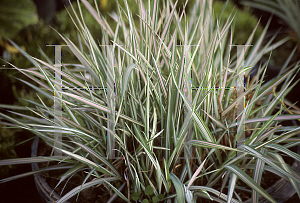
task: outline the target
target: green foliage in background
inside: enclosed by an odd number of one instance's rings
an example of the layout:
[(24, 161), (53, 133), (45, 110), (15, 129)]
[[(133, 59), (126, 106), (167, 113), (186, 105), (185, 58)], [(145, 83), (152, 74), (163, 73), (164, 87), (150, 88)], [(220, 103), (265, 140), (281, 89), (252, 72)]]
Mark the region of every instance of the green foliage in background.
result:
[[(290, 40), (281, 48), (275, 51), (273, 55), (274, 56), (273, 65), (284, 64), (284, 59), (288, 57), (290, 51), (295, 51), (295, 54), (291, 62), (297, 62), (300, 58), (300, 14), (299, 16), (300, 10), (300, 0), (266, 0), (262, 1), (258, 0), (242, 0), (241, 3), (246, 6), (267, 12), (271, 15), (275, 15), (281, 19), (281, 22), (277, 22), (278, 24), (277, 30), (273, 31), (279, 31), (279, 29), (282, 34), (280, 38), (288, 36), (290, 37)], [(281, 67), (277, 66), (276, 68), (278, 69)]]
[[(5, 128), (8, 127), (0, 123), (0, 160), (13, 158), (17, 158), (16, 153), (14, 149), (15, 145), (15, 140), (14, 135), (15, 131)], [(0, 167), (0, 177), (2, 178), (8, 175), (9, 170), (13, 167), (11, 166), (4, 166)]]
[(263, 0), (265, 1), (255, 0), (250, 1), (248, 0), (242, 0), (241, 3), (248, 6), (265, 11), (266, 11), (277, 16), (283, 20), (289, 27), (291, 29), (289, 32), (292, 37), (297, 37), (299, 42), (300, 38), (300, 14), (299, 16), (300, 10), (300, 1), (298, 0)]
[[(232, 1), (227, 1), (227, 3), (222, 2), (218, 1), (214, 1), (213, 3), (214, 13), (216, 18), (220, 20), (220, 22), (224, 23), (231, 17), (229, 16), (235, 15), (234, 21), (233, 21), (232, 25), (234, 29), (233, 40), (234, 40), (234, 44), (245, 44), (245, 43), (256, 26), (257, 26), (258, 20), (255, 16), (251, 14), (250, 9), (246, 7), (246, 8), (242, 10), (237, 8)], [(253, 45), (257, 40), (261, 34), (263, 30), (263, 26), (259, 24), (254, 35), (253, 40)]]
[(5, 37), (10, 38), (12, 38), (16, 36), (20, 30), (28, 26), (29, 25), (34, 24), (38, 22), (38, 17), (36, 8), (32, 0), (1, 0), (0, 3), (0, 39)]

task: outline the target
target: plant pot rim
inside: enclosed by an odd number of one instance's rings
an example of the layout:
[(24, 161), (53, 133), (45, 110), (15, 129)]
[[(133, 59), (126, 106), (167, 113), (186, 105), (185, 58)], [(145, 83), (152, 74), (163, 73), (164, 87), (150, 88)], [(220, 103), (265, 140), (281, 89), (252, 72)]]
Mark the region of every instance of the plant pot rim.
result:
[[(51, 203), (56, 202), (60, 199), (61, 199), (61, 196), (56, 193), (48, 184), (44, 178), (42, 177), (40, 173), (36, 173), (38, 174), (34, 174), (34, 181), (37, 189), (40, 195), (43, 200), (43, 202)], [(39, 138), (40, 137), (36, 136), (32, 145), (31, 156), (32, 157), (36, 157), (37, 155), (37, 153)], [(32, 169), (33, 170), (38, 170), (39, 168), (38, 163), (31, 163)], [(66, 203), (69, 203), (67, 200)]]

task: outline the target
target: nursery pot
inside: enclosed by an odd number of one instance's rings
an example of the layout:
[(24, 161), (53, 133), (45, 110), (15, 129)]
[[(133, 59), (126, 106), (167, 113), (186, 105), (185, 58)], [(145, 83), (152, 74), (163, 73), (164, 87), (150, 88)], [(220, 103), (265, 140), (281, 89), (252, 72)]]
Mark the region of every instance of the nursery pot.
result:
[[(278, 203), (284, 203), (293, 196), (296, 192), (291, 183), (286, 180), (282, 178), (275, 183), (273, 185), (266, 189), (266, 192), (272, 196), (277, 202)], [(300, 162), (298, 161), (294, 161), (294, 162), (292, 165), (292, 166), (296, 171), (300, 172)], [(260, 196), (259, 199), (259, 203), (268, 203), (269, 201), (264, 198), (265, 197)], [(251, 203), (252, 201), (252, 199), (251, 198), (244, 202), (247, 203)], [(298, 145), (298, 148), (297, 153), (300, 154), (300, 148)]]
[[(268, 188), (266, 190), (267, 193), (276, 200), (277, 203), (282, 203), (289, 202), (286, 200), (289, 200), (296, 192), (291, 183), (283, 178), (281, 178), (271, 186)], [(295, 160), (292, 165), (292, 168), (296, 170), (294, 171), (300, 172), (300, 162), (296, 160)], [(259, 199), (259, 203), (268, 203), (269, 201), (264, 198), (265, 197), (260, 196)], [(252, 201), (252, 199), (251, 198), (244, 202), (247, 203), (251, 203)], [(300, 146), (298, 146), (297, 149), (297, 153), (300, 154)], [(296, 127), (296, 123), (294, 120), (293, 123)], [(298, 134), (298, 137), (300, 137), (300, 134)]]
[[(293, 196), (296, 192), (290, 182), (282, 178), (275, 183), (273, 185), (266, 189), (266, 192), (270, 194), (278, 203), (282, 203), (287, 202), (287, 200)], [(269, 65), (266, 73), (267, 77), (265, 78), (266, 82), (275, 77), (279, 74), (280, 68), (273, 65)], [(300, 86), (299, 82), (286, 97), (293, 103), (300, 100), (299, 96), (298, 92), (297, 92)], [(300, 162), (296, 160), (292, 163), (292, 167), (296, 170), (294, 171), (300, 172)], [(259, 199), (259, 203), (267, 203), (270, 201), (267, 201), (264, 197), (260, 196)], [(252, 69), (254, 69), (254, 73), (252, 73), (252, 77), (255, 75), (258, 69), (258, 65), (257, 65)], [(296, 73), (296, 78), (293, 80), (295, 81), (300, 78), (300, 73)], [(247, 203), (251, 203), (252, 199), (251, 198), (244, 202)], [(300, 146), (298, 146), (297, 149), (297, 153), (300, 154)], [(291, 125), (297, 126), (297, 123), (294, 121), (290, 121), (294, 124)], [(298, 134), (298, 137), (300, 137), (300, 134)], [(265, 58), (264, 63), (266, 60)]]
[[(294, 195), (296, 192), (291, 184), (286, 180), (282, 178), (281, 179), (267, 189), (265, 190), (279, 203), (283, 203)], [(48, 203), (52, 203), (58, 201), (61, 197), (52, 189), (41, 175), (39, 172), (38, 174), (34, 174), (34, 178), (35, 184), (40, 195), (41, 195), (42, 201)], [(37, 151), (38, 147), (39, 137), (36, 137), (32, 146), (32, 150), (31, 155), (33, 157), (37, 156)], [(300, 172), (300, 162), (295, 160), (292, 166), (295, 170)], [(38, 163), (32, 163), (32, 170), (38, 170), (39, 168)], [(259, 202), (262, 203), (267, 203), (268, 201), (261, 196), (260, 195)], [(253, 199), (249, 199), (244, 203), (251, 203)], [(298, 146), (297, 151), (298, 154), (300, 154), (300, 146)]]
[[(37, 189), (41, 197), (43, 203), (54, 203), (61, 199), (61, 196), (54, 191), (53, 190), (48, 184), (44, 178), (42, 177), (40, 173), (36, 173), (38, 174), (34, 174), (34, 181)], [(31, 157), (35, 157), (37, 156), (39, 140), (39, 137), (37, 136), (34, 141), (32, 146)], [(120, 203), (125, 201), (123, 200), (116, 195), (114, 195), (108, 199), (107, 202), (113, 202)], [(40, 168), (39, 167), (38, 163), (32, 163), (32, 170), (37, 170)], [(123, 185), (117, 190), (121, 191), (124, 189), (125, 183), (123, 183)], [(65, 201), (65, 203), (69, 203), (71, 202)]]
[[(41, 196), (42, 202), (48, 203), (52, 203), (58, 201), (61, 197), (52, 189), (41, 175), (39, 172), (38, 174), (34, 174), (34, 179), (36, 187), (38, 191)], [(33, 157), (37, 156), (37, 151), (38, 147), (39, 137), (36, 137), (34, 141), (32, 146), (31, 157)], [(32, 166), (32, 170), (38, 170), (39, 168), (38, 163), (32, 163), (31, 166)]]

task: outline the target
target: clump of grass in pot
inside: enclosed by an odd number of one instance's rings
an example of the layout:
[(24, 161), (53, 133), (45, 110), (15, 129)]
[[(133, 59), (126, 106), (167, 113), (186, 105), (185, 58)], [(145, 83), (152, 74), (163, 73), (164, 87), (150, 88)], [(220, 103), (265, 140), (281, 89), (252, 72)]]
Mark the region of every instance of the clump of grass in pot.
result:
[[(53, 64), (26, 55), (37, 69), (26, 72), (16, 67), (41, 85), (33, 87), (41, 94), (51, 99), (56, 85), (71, 87), (104, 87), (109, 88), (115, 83), (115, 97), (109, 96), (105, 89), (66, 90), (54, 92), (61, 99), (63, 111), (61, 117), (57, 117), (52, 108), (41, 103), (34, 103), (35, 107), (28, 110), (36, 113), (37, 117), (31, 117), (21, 114), (22, 122), (2, 113), (1, 116), (17, 126), (28, 129), (51, 145), (56, 145), (53, 130), (61, 129), (63, 137), (61, 142), (62, 148), (55, 148), (62, 152), (63, 156), (40, 157), (23, 160), (1, 160), (0, 165), (39, 162), (47, 160), (58, 160), (67, 164), (70, 170), (61, 176), (61, 182), (81, 170), (87, 171), (83, 183), (67, 193), (57, 202), (64, 202), (84, 189), (101, 184), (111, 195), (110, 203), (118, 196), (125, 201), (164, 202), (196, 202), (198, 197), (223, 202), (236, 202), (243, 201), (239, 194), (243, 191), (251, 191), (247, 195), (255, 200), (261, 195), (271, 202), (277, 202), (260, 186), (264, 171), (268, 171), (291, 182), (298, 194), (299, 175), (284, 161), (282, 153), (298, 161), (300, 156), (289, 149), (299, 144), (290, 139), (300, 131), (299, 127), (281, 127), (280, 122), (284, 120), (297, 119), (300, 115), (287, 115), (280, 102), (292, 87), (293, 74), (299, 69), (299, 63), (292, 67), (285, 66), (282, 74), (267, 83), (262, 83), (267, 64), (260, 67), (255, 78), (250, 81), (249, 77), (250, 69), (239, 69), (240, 61), (229, 45), (232, 43), (231, 32), (232, 17), (222, 24), (214, 21), (212, 9), (212, 1), (196, 1), (193, 12), (189, 21), (185, 21), (185, 13), (179, 14), (176, 10), (176, 2), (163, 1), (163, 8), (158, 7), (158, 1), (138, 2), (139, 14), (132, 14), (129, 5), (124, 1), (125, 7), (118, 6), (118, 15), (111, 14), (116, 23), (114, 31), (97, 10), (85, 0), (81, 1), (93, 15), (99, 24), (103, 35), (102, 41), (98, 43), (94, 40), (84, 22), (84, 16), (74, 13), (80, 39), (77, 45), (61, 34), (63, 40), (78, 59), (81, 64), (63, 64), (63, 71), (58, 71), (63, 77), (63, 83), (58, 85), (53, 78)], [(286, 39), (275, 43), (271, 40), (263, 47), (262, 41), (266, 32), (267, 26), (254, 46), (245, 48), (245, 67), (253, 67), (263, 55), (284, 43)], [(234, 89), (227, 90), (213, 87), (234, 87), (236, 83), (236, 75), (245, 73), (245, 109), (237, 116), (246, 119), (236, 125), (236, 106), (243, 103), (244, 95), (235, 96)], [(245, 126), (245, 144), (235, 147), (235, 139), (243, 136)], [(107, 159), (107, 152), (111, 149), (119, 159)], [(133, 15), (139, 15), (139, 25), (134, 24)], [(79, 69), (90, 74), (88, 78), (77, 72)], [(57, 118), (58, 124), (44, 114)], [(17, 178), (11, 177), (0, 181), (4, 182)], [(238, 180), (243, 182), (245, 186), (236, 185)], [(176, 30), (169, 30), (172, 24), (176, 25)], [(280, 83), (284, 85), (280, 89), (274, 90)], [(108, 43), (113, 46), (99, 46)], [(251, 43), (253, 33), (247, 43)], [(191, 87), (207, 87), (193, 89)], [(109, 127), (113, 122), (113, 128)]]

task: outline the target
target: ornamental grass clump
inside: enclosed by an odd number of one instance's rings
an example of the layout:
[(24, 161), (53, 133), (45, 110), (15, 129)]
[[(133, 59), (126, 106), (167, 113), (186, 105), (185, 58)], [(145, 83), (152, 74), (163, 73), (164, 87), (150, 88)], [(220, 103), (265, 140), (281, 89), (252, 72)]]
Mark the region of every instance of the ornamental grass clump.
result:
[[(265, 84), (263, 79), (266, 73), (267, 63), (260, 66), (254, 78), (250, 78), (251, 68), (259, 62), (262, 57), (289, 39), (273, 42), (274, 37), (267, 42), (262, 43), (268, 27), (266, 27), (254, 45), (250, 46), (255, 29), (244, 46), (236, 46), (231, 32), (234, 13), (225, 23), (213, 18), (212, 1), (196, 1), (190, 14), (190, 20), (186, 22), (186, 12), (176, 11), (177, 2), (163, 1), (163, 7), (159, 7), (158, 1), (138, 1), (139, 13), (132, 13), (126, 0), (123, 8), (118, 4), (118, 14), (110, 14), (115, 22), (114, 29), (88, 1), (81, 0), (85, 6), (75, 13), (73, 20), (80, 37), (76, 43), (59, 33), (66, 46), (61, 49), (70, 49), (78, 60), (78, 64), (68, 64), (68, 59), (64, 58), (61, 66), (29, 56), (20, 49), (23, 54), (34, 64), (35, 68), (24, 70), (18, 67), (14, 67), (32, 79), (37, 84), (28, 84), (40, 94), (50, 99), (55, 95), (56, 107), (61, 104), (61, 111), (45, 105), (43, 101), (32, 103), (35, 107), (26, 107), (28, 111), (36, 113), (36, 117), (15, 113), (20, 116), (20, 120), (1, 113), (1, 117), (7, 120), (6, 125), (27, 129), (48, 143), (53, 149), (52, 156), (36, 157), (25, 159), (1, 160), (0, 165), (53, 161), (60, 161), (54, 167), (69, 167), (68, 171), (61, 175), (59, 184), (81, 171), (85, 172), (84, 181), (61, 197), (57, 202), (64, 202), (89, 187), (102, 187), (106, 192), (97, 195), (109, 194), (108, 202), (113, 202), (117, 197), (125, 202), (196, 202), (205, 199), (221, 202), (242, 202), (249, 197), (256, 203), (260, 195), (272, 203), (277, 201), (261, 187), (265, 171), (288, 180), (299, 195), (300, 174), (286, 163), (284, 156), (300, 161), (300, 156), (289, 149), (299, 145), (299, 138), (294, 138), (300, 131), (299, 127), (281, 125), (281, 121), (299, 119), (300, 115), (291, 115), (286, 113), (285, 96), (293, 86), (294, 75), (299, 69), (299, 63), (290, 66), (288, 58), (282, 70), (282, 74)], [(81, 9), (88, 10), (97, 20), (103, 39), (95, 40), (84, 23)], [(53, 78), (54, 69), (56, 74), (62, 76), (61, 83)], [(1, 179), (2, 183), (22, 176)], [(134, 24), (133, 15), (139, 18), (138, 24)], [(45, 168), (35, 173), (50, 169)]]

